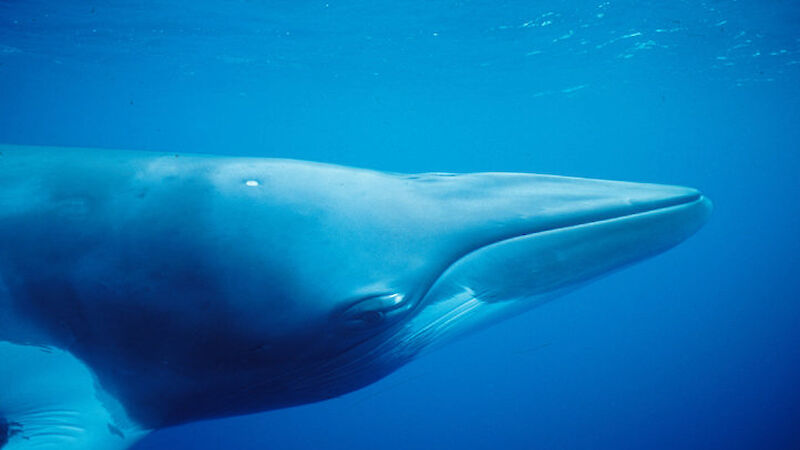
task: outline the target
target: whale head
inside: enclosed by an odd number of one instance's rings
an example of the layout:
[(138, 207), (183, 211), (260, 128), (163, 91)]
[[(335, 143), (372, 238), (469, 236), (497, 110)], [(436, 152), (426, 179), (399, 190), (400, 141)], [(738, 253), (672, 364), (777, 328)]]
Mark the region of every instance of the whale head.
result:
[(260, 214), (268, 215), (253, 232), (270, 236), (251, 240), (268, 246), (253, 252), (272, 255), (262, 267), (280, 269), (268, 275), (288, 299), (284, 302), (272, 302), (272, 306), (291, 305), (302, 315), (281, 308), (264, 317), (266, 328), (300, 334), (309, 329), (316, 333), (303, 341), (309, 350), (292, 353), (306, 358), (300, 389), (329, 397), (363, 386), (387, 374), (425, 350), (476, 329), (530, 309), (587, 282), (668, 249), (687, 238), (705, 222), (711, 209), (709, 201), (694, 188), (514, 173), (441, 174), (399, 175), (321, 165), (312, 166), (283, 162), (269, 171), (273, 176), (235, 174), (234, 180), (252, 179), (252, 195), (266, 195)]

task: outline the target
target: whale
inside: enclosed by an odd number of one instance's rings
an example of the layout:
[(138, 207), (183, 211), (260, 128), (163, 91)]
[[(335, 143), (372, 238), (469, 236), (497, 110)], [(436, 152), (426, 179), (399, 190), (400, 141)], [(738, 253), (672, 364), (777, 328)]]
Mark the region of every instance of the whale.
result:
[(598, 278), (669, 249), (695, 233), (708, 219), (712, 204), (700, 191), (686, 187), (521, 173), (395, 173), (296, 160), (141, 151), (1, 145), (0, 150), (0, 449), (127, 449), (151, 431), (193, 421), (253, 413), (321, 401), (362, 388), (449, 341), (534, 308)]

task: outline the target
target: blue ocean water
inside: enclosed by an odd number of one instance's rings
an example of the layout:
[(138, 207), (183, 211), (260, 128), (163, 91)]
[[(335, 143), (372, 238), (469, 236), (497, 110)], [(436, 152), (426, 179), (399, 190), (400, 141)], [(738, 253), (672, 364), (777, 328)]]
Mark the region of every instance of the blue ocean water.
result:
[(0, 143), (119, 148), (298, 158), (402, 172), (519, 171), (686, 185), (700, 188), (716, 203), (712, 219), (695, 237), (668, 253), (599, 281), (557, 301), (450, 345), (355, 393), (323, 403), (243, 417), (197, 423), (160, 431), (141, 442), (136, 449), (481, 449), (800, 448), (800, 181), (800, 4), (792, 1), (399, 1), (49, 1), (0, 1)]

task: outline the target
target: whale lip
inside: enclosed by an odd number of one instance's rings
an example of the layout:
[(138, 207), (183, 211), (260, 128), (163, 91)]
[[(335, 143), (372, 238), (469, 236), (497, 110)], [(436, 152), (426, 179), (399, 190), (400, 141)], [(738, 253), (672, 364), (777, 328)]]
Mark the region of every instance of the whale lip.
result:
[[(641, 214), (649, 213), (669, 209), (674, 207), (695, 205), (700, 206), (705, 210), (704, 219), (700, 225), (705, 223), (713, 207), (711, 201), (698, 190), (691, 188), (684, 188), (686, 192), (673, 196), (645, 202), (631, 202), (630, 208), (620, 211), (599, 212), (596, 216), (592, 216), (581, 220), (561, 224), (552, 227), (540, 229), (527, 233), (523, 233), (516, 236), (511, 236), (511, 238), (535, 234), (605, 221), (623, 219)], [(495, 242), (499, 242), (506, 239), (502, 239)]]
[(698, 190), (687, 188), (687, 194), (662, 199), (657, 201), (635, 205), (625, 213), (619, 214), (601, 214), (588, 220), (580, 220), (548, 228), (539, 229), (528, 233), (523, 233), (495, 241), (477, 248), (467, 254), (501, 242), (518, 238), (569, 229), (586, 225), (598, 224), (604, 222), (621, 221), (651, 214), (673, 211), (680, 211), (684, 209), (696, 209), (699, 213), (694, 223), (695, 231), (706, 223), (713, 209), (713, 203)]
[[(628, 199), (622, 207), (601, 208), (594, 212), (585, 211), (576, 217), (569, 217), (565, 220), (556, 220), (549, 226), (541, 226), (510, 235), (503, 236), (475, 247), (464, 253), (444, 267), (420, 296), (419, 306), (423, 307), (430, 302), (439, 284), (458, 266), (475, 255), (487, 249), (524, 239), (560, 233), (570, 233), (580, 229), (597, 228), (614, 224), (633, 223), (639, 220), (656, 217), (660, 220), (675, 216), (673, 220), (684, 221), (667, 230), (658, 230), (664, 234), (672, 234), (663, 240), (671, 243), (661, 245), (657, 251), (653, 250), (651, 254), (659, 253), (686, 239), (704, 225), (713, 209), (711, 201), (698, 190), (691, 188), (672, 186), (658, 186), (670, 191), (670, 194), (642, 200)], [(653, 241), (658, 241), (658, 236), (653, 236)], [(643, 185), (651, 188), (655, 185)]]
[(569, 220), (549, 227), (545, 227), (516, 235), (497, 240), (496, 242), (511, 238), (550, 231), (614, 219), (621, 219), (630, 216), (669, 208), (677, 206), (693, 204), (694, 203), (707, 205), (710, 213), (711, 203), (698, 189), (674, 187), (683, 191), (675, 195), (643, 201), (630, 200), (627, 207), (618, 209), (600, 210), (595, 214), (584, 217), (580, 217), (575, 220)]
[[(617, 206), (609, 208), (601, 208), (594, 212), (589, 212), (573, 217), (568, 217), (563, 220), (555, 220), (551, 225), (535, 226), (528, 230), (500, 237), (480, 245), (466, 252), (446, 267), (448, 267), (464, 257), (480, 249), (506, 240), (585, 225), (604, 221), (625, 219), (625, 218), (681, 206), (697, 206), (703, 210), (703, 218), (697, 226), (702, 226), (708, 218), (713, 208), (711, 201), (698, 190), (693, 188), (679, 186), (642, 184), (641, 186), (662, 188), (670, 191), (671, 194), (640, 200), (630, 197), (625, 201), (623, 206)], [(638, 183), (614, 182), (623, 185), (635, 185)]]
[(594, 279), (660, 253), (680, 243), (694, 233), (708, 220), (712, 207), (710, 200), (695, 189), (664, 187), (676, 194), (661, 196), (645, 202), (632, 202), (628, 207), (581, 215), (583, 220), (561, 221), (554, 225), (503, 237), (468, 251), (446, 266), (424, 292), (416, 306), (418, 311), (405, 326), (401, 339), (412, 353), (435, 348), (454, 338), (538, 306)]
[(628, 208), (620, 210), (598, 211), (597, 215), (591, 215), (571, 221), (566, 221), (550, 227), (544, 227), (498, 239), (480, 246), (466, 253), (448, 266), (448, 268), (465, 257), (482, 249), (499, 243), (515, 239), (584, 226), (614, 221), (622, 221), (660, 212), (681, 211), (687, 208), (698, 211), (692, 233), (704, 225), (710, 216), (713, 209), (713, 205), (709, 198), (705, 196), (697, 189), (674, 186), (664, 186), (682, 190), (679, 194), (646, 201), (631, 201)]

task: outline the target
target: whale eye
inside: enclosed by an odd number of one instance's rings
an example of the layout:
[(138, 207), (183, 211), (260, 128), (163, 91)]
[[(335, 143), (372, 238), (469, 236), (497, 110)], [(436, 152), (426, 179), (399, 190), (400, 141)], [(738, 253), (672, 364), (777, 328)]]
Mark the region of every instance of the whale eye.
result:
[(362, 299), (353, 304), (344, 311), (343, 316), (343, 323), (346, 328), (353, 330), (366, 330), (375, 328), (382, 325), (392, 323), (403, 315), (410, 307), (409, 302), (400, 294), (394, 293), (390, 294), (372, 296)]
[(366, 311), (362, 313), (356, 318), (367, 324), (377, 324), (383, 321), (384, 317), (384, 313), (377, 311)]

